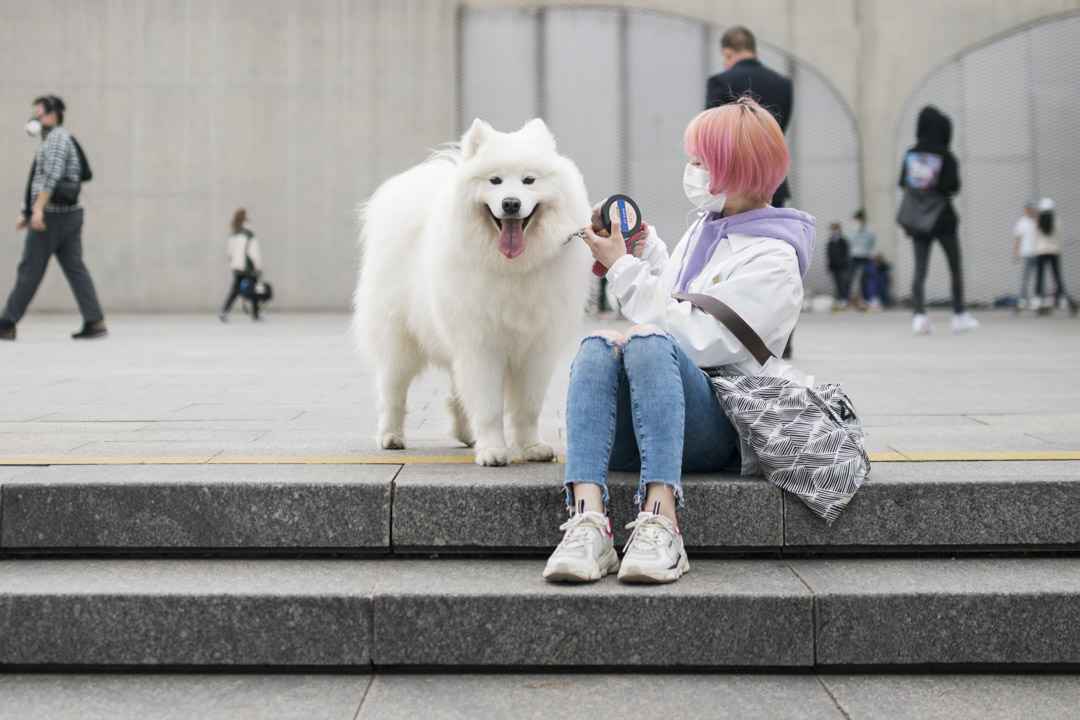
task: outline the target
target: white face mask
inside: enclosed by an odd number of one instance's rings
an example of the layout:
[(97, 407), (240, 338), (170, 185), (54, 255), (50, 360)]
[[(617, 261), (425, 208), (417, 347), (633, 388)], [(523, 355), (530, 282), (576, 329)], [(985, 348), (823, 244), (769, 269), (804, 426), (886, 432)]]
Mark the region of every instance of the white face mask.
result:
[(31, 118), (25, 126), (26, 133), (32, 137), (39, 137), (42, 131), (42, 125), (40, 121), (35, 118)]
[(688, 163), (684, 172), (684, 190), (689, 200), (700, 209), (707, 212), (722, 212), (727, 196), (723, 194), (714, 195), (710, 193), (711, 175), (709, 171)]

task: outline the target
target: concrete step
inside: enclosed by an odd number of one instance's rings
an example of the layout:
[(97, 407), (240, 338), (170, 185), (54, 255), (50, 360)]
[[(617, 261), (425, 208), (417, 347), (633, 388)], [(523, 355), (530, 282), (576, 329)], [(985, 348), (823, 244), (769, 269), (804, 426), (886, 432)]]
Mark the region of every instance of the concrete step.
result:
[[(165, 554), (295, 553), (545, 553), (560, 540), (558, 526), (565, 518), (561, 464), (546, 463), (495, 469), (463, 464), (368, 465), (243, 465), (61, 466), (29, 468), (0, 481), (0, 555), (149, 552)], [(689, 548), (695, 552), (818, 554), (918, 552), (1080, 550), (1080, 462), (880, 463), (845, 513), (830, 528), (799, 501), (760, 478), (742, 478), (733, 474), (689, 475), (684, 478), (687, 502), (679, 518)], [(611, 510), (618, 544), (625, 540), (624, 525), (633, 517), (637, 475), (613, 472)]]
[(540, 559), (340, 560), (29, 559), (0, 561), (0, 665), (7, 669), (195, 668), (221, 670), (244, 668), (746, 668), (889, 668), (916, 669), (1080, 667), (1080, 558), (967, 558), (955, 559), (692, 559), (691, 572), (672, 585), (630, 587), (610, 577), (586, 586), (543, 582)]

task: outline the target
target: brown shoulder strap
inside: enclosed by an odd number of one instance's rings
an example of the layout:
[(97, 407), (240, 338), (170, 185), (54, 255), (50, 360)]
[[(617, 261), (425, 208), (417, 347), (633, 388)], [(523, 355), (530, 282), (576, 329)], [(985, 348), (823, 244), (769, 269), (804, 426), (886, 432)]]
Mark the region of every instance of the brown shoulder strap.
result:
[(674, 299), (688, 302), (712, 315), (719, 321), (748, 349), (759, 364), (764, 365), (766, 361), (774, 355), (764, 342), (748, 323), (725, 303), (711, 296), (703, 294), (672, 294)]

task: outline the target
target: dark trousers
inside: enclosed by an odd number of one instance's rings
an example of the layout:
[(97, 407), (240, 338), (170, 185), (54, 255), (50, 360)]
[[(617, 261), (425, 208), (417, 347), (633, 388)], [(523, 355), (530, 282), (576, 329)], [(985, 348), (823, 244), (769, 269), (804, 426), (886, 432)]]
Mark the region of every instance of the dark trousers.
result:
[(91, 277), (82, 259), (81, 233), (83, 218), (83, 209), (65, 213), (45, 213), (44, 218), (46, 229), (40, 232), (32, 229), (27, 230), (22, 258), (17, 269), (16, 283), (9, 296), (0, 318), (15, 324), (21, 319), (38, 288), (45, 272), (50, 256), (55, 255), (73, 292), (81, 315), (85, 323), (92, 323), (104, 318)]
[(848, 301), (848, 276), (846, 267), (840, 268), (830, 268), (829, 271), (833, 279), (836, 289), (836, 298), (840, 301)]
[(914, 312), (918, 314), (925, 314), (925, 304), (924, 291), (932, 240), (937, 239), (946, 254), (952, 282), (952, 297), (953, 311), (958, 314), (965, 312), (964, 293), (960, 250), (957, 238), (954, 234), (937, 236), (927, 235), (916, 235), (912, 237), (915, 253), (915, 272), (912, 288), (912, 300)]
[[(241, 292), (241, 285), (245, 279), (250, 279), (251, 283), (255, 281), (254, 276), (248, 274), (244, 272), (234, 270), (233, 282), (228, 295), (222, 309), (224, 312), (228, 312), (234, 302)], [(259, 318), (259, 301), (251, 300), (253, 320)]]
[(1054, 304), (1059, 303), (1062, 296), (1066, 294), (1061, 275), (1060, 266), (1060, 257), (1056, 254), (1043, 254), (1037, 256), (1036, 285), (1036, 297), (1044, 297), (1044, 268), (1049, 267), (1053, 274), (1055, 285)]

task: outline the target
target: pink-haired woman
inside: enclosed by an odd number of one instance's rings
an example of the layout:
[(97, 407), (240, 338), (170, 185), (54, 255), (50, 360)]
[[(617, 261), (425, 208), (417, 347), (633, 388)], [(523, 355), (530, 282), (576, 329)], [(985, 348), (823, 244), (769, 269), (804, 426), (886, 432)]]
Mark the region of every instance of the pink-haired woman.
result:
[[(681, 474), (739, 468), (739, 439), (714, 394), (703, 367), (750, 375), (762, 370), (749, 351), (712, 315), (672, 297), (673, 293), (704, 293), (724, 302), (740, 315), (779, 357), (797, 320), (803, 297), (802, 278), (810, 263), (815, 237), (814, 218), (800, 211), (766, 204), (788, 172), (789, 157), (782, 131), (771, 114), (747, 96), (735, 103), (707, 110), (692, 119), (683, 136), (688, 161), (683, 180), (687, 197), (703, 212), (669, 256), (665, 244), (652, 233), (639, 257), (627, 254), (620, 233), (604, 239), (587, 229), (586, 238), (596, 260), (608, 268), (606, 279), (634, 324), (626, 333), (600, 331), (585, 337), (572, 366), (566, 411), (568, 448), (564, 480), (571, 517), (562, 527), (566, 534), (547, 562), (543, 577), (550, 580), (591, 581), (619, 569), (619, 579), (628, 582), (671, 582), (690, 569), (675, 513), (683, 501)], [(607, 470), (639, 471), (638, 512), (620, 567), (607, 515)]]

